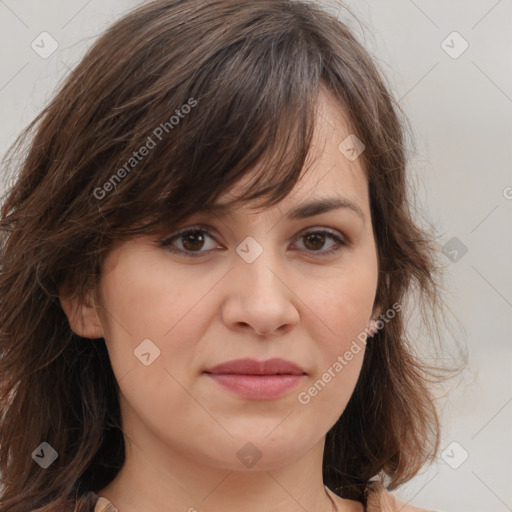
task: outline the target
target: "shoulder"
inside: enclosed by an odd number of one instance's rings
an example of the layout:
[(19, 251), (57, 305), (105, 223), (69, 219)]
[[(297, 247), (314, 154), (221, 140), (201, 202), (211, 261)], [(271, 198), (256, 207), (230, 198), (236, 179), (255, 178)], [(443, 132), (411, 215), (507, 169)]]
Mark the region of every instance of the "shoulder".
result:
[(368, 487), (367, 512), (436, 512), (436, 511), (419, 508), (400, 500), (384, 488), (382, 484), (378, 482), (372, 482)]

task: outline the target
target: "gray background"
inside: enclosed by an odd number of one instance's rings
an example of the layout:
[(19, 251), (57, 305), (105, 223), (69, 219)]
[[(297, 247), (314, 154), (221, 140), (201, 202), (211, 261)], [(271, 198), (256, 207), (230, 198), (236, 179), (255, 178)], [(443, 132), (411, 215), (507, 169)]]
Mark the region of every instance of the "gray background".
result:
[[(512, 4), (510, 0), (432, 1), (395, 0), (386, 2), (369, 0), (346, 3), (364, 25), (349, 22), (382, 67), (414, 128), (416, 149), (409, 154), (422, 220), (433, 227), (446, 251), (448, 301), (466, 332), (462, 341), (469, 349), (469, 364), (462, 383), (447, 390), (447, 397), (442, 400), (444, 457), (397, 491), (397, 495), (419, 506), (449, 512), (512, 511), (512, 395), (510, 330), (512, 301), (511, 240), (512, 176), (511, 172), (512, 122)], [(104, 29), (138, 2), (114, 0), (72, 0), (67, 2), (26, 0), (0, 0), (0, 107), (1, 111), (0, 150), (2, 156), (16, 135), (50, 99), (55, 88)], [(44, 30), (58, 42), (57, 50), (44, 60), (30, 46)], [(340, 11), (334, 2), (329, 2), (329, 10)], [(469, 47), (459, 56), (466, 40)], [(451, 35), (455, 30), (464, 39)]]

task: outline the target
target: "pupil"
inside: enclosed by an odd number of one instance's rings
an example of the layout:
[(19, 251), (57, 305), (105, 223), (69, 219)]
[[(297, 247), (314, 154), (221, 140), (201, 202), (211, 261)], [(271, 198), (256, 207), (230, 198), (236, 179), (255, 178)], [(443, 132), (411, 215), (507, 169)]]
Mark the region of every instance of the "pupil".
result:
[[(322, 247), (324, 242), (325, 235), (311, 234), (306, 236), (306, 240), (308, 241), (312, 239), (313, 239), (313, 246), (315, 247), (308, 247), (310, 248), (314, 248), (318, 249)], [(308, 245), (307, 241), (305, 245)], [(320, 242), (319, 246), (318, 242)]]
[[(201, 232), (193, 232), (184, 237), (184, 244), (185, 248), (189, 250), (202, 248), (201, 247), (201, 243), (205, 243), (202, 234), (199, 233)], [(187, 244), (188, 244), (192, 243), (192, 247), (187, 247), (186, 243)]]

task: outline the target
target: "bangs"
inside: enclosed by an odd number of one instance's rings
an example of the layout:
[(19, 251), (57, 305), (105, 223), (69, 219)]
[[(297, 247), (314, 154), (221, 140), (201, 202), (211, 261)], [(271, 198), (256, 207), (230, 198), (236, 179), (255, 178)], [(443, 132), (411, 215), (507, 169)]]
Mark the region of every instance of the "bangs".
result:
[[(169, 229), (194, 213), (207, 212), (221, 196), (246, 176), (250, 179), (242, 193), (224, 206), (227, 210), (260, 198), (259, 207), (266, 207), (276, 204), (290, 193), (304, 169), (312, 140), (322, 69), (322, 55), (318, 49), (308, 44), (299, 21), (279, 8), (275, 18), (258, 19), (258, 9), (247, 11), (242, 19), (233, 15), (233, 23), (221, 29), (211, 21), (204, 27), (193, 57), (182, 51), (170, 56), (153, 72), (160, 78), (148, 87), (145, 94), (139, 94), (139, 104), (131, 96), (116, 109), (127, 127), (137, 125), (125, 147), (138, 147), (145, 141), (155, 143), (149, 152), (110, 194), (97, 201), (101, 217), (107, 218), (111, 237), (155, 233)], [(186, 73), (175, 87), (170, 84), (177, 81), (176, 70), (181, 65), (176, 59), (187, 59)], [(201, 24), (201, 10), (197, 17), (178, 30), (193, 31)], [(213, 12), (220, 18), (236, 7), (220, 4)], [(121, 167), (127, 159), (126, 152), (120, 152), (116, 166)]]

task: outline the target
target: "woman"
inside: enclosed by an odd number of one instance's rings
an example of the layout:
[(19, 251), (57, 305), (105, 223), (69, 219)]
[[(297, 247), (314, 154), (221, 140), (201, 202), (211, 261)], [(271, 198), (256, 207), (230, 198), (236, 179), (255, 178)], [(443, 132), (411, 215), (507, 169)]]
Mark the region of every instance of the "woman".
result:
[(414, 357), (405, 334), (404, 311), (413, 298), (435, 309), (439, 303), (433, 242), (414, 222), (408, 208), (402, 126), (393, 101), (373, 61), (344, 24), (315, 5), (297, 1), (243, 1), (158, 0), (143, 5), (114, 24), (91, 48), (54, 98), (23, 135), (33, 134), (27, 153), (8, 161), (18, 176), (3, 200), (0, 290), (1, 374), (0, 470), (3, 476), (0, 503), (3, 511), (178, 511), (394, 511), (420, 510), (397, 500), (390, 492), (413, 477), (437, 453), (440, 427), (429, 384), (436, 373)]

